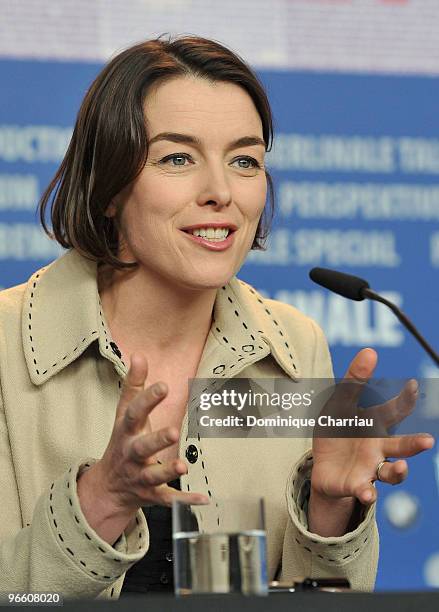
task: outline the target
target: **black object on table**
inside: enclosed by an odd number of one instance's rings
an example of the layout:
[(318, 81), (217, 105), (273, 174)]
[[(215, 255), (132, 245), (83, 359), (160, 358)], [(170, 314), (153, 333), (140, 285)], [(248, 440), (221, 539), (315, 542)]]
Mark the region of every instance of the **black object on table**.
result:
[[(172, 509), (164, 506), (155, 505), (142, 508), (148, 524), (150, 542), (148, 551), (143, 558), (131, 567), (126, 574), (120, 597), (124, 599), (128, 595), (139, 593), (174, 593), (172, 530)], [(180, 480), (176, 479), (167, 485), (180, 490)]]
[(129, 596), (118, 601), (86, 600), (64, 603), (63, 612), (98, 612), (110, 609), (116, 612), (187, 612), (321, 612), (387, 612), (437, 612), (439, 608), (439, 592), (357, 593), (341, 593), (301, 592), (301, 593), (268, 595), (268, 597), (248, 597), (237, 595), (204, 595), (176, 598), (172, 595), (147, 595)]

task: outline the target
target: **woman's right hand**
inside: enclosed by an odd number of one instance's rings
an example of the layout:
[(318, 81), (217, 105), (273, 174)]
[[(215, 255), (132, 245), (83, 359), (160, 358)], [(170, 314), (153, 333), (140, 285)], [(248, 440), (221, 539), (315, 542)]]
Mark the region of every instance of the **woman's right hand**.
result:
[(169, 427), (156, 431), (151, 431), (148, 417), (151, 412), (167, 395), (167, 386), (161, 382), (145, 388), (145, 383), (147, 376), (147, 361), (142, 353), (137, 352), (132, 355), (130, 368), (125, 380), (116, 412), (115, 422), (109, 443), (101, 459), (79, 477), (77, 485), (80, 502), (84, 515), (91, 527), (107, 542), (114, 542), (122, 533), (141, 506), (156, 504), (170, 506), (175, 498), (185, 503), (195, 505), (208, 503), (209, 499), (202, 494), (182, 492), (169, 487), (166, 483), (186, 473), (188, 468), (180, 458), (163, 464), (158, 464), (155, 458), (156, 453), (176, 443), (179, 438), (179, 431), (174, 427)]

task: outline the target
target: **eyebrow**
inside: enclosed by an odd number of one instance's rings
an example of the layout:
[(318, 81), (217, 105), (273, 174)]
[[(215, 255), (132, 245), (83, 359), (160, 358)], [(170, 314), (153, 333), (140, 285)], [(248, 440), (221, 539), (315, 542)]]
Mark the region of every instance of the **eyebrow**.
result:
[[(201, 148), (202, 144), (201, 140), (197, 137), (181, 133), (167, 132), (156, 134), (148, 143), (149, 146), (158, 141), (167, 141), (184, 144), (194, 145)], [(244, 136), (228, 144), (226, 150), (229, 151), (239, 148), (249, 146), (262, 145), (266, 150), (266, 144), (264, 140), (257, 136)]]

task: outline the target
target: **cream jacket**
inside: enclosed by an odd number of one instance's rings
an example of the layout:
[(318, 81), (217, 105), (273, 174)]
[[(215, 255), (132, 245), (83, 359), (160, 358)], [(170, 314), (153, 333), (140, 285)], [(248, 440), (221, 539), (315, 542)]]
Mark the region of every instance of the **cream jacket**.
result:
[[(125, 532), (114, 547), (102, 540), (90, 527), (82, 513), (76, 490), (77, 474), (102, 455), (111, 434), (122, 380), (127, 373), (104, 318), (97, 289), (96, 265), (71, 250), (46, 268), (35, 273), (26, 284), (0, 292), (0, 592), (21, 591), (57, 591), (67, 597), (118, 598), (126, 571), (148, 551), (149, 535), (145, 516), (139, 510), (135, 528)], [(356, 530), (341, 537), (325, 538), (308, 532), (304, 504), (305, 480), (309, 480), (312, 463), (308, 439), (245, 439), (188, 437), (187, 415), (181, 429), (179, 455), (183, 459), (190, 443), (196, 447), (198, 457), (182, 480), (182, 488), (221, 497), (244, 492), (265, 496), (266, 504), (269, 579), (279, 574), (284, 580), (297, 576), (346, 576), (355, 589), (373, 589), (378, 555), (378, 538), (372, 506)], [(332, 378), (330, 357), (323, 334), (315, 323), (290, 306), (260, 297), (254, 289), (235, 278), (217, 293), (213, 322), (203, 353), (197, 377), (251, 377)], [(212, 506), (198, 508), (205, 525), (215, 518)], [(220, 518), (226, 530), (229, 517)]]

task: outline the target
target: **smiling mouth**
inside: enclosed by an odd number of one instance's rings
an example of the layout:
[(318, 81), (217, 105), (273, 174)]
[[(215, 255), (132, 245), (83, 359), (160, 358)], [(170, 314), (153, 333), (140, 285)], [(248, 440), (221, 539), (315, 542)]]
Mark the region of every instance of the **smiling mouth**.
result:
[(184, 232), (211, 242), (221, 242), (225, 240), (229, 235), (235, 231), (229, 227), (207, 227), (203, 228), (185, 229), (181, 231), (185, 231)]

